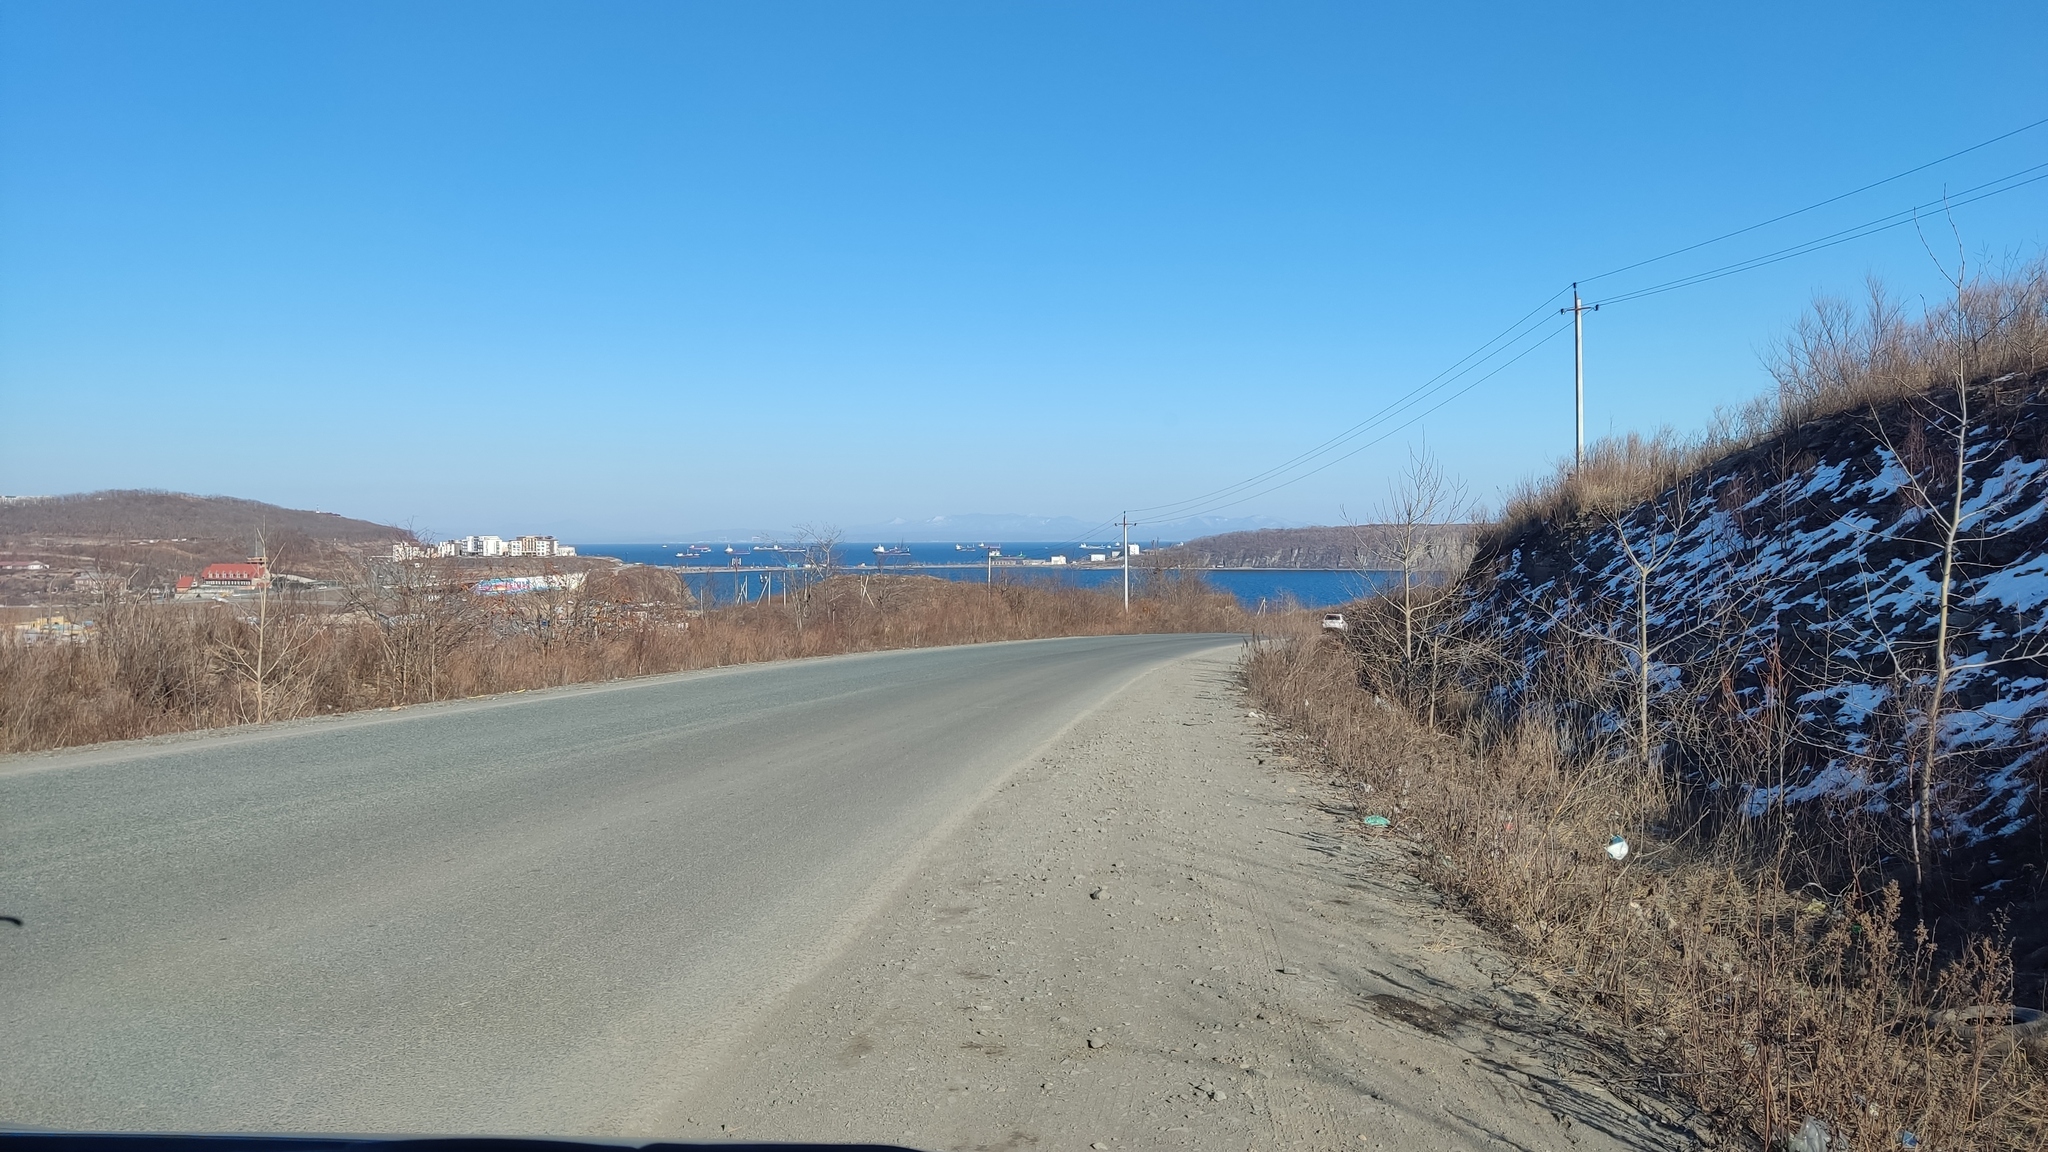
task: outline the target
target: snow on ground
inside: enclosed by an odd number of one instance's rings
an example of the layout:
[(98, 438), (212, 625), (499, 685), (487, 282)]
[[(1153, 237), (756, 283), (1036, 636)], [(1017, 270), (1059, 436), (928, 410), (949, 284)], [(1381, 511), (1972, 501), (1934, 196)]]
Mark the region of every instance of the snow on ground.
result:
[[(1529, 533), (1483, 565), (1469, 588), (1463, 629), (1496, 633), (1519, 650), (1523, 675), (1506, 697), (1539, 691), (1561, 644), (1589, 634), (1606, 635), (1615, 672), (1612, 698), (1586, 701), (1589, 732), (1626, 731), (1625, 676), (1638, 605), (1636, 560), (1653, 567), (1646, 609), (1659, 664), (1657, 691), (1712, 702), (1729, 667), (1739, 707), (1754, 717), (1771, 701), (1777, 675), (1801, 725), (1802, 751), (1787, 780), (1757, 783), (1745, 793), (1751, 807), (1824, 800), (1904, 805), (1912, 734), (1926, 731), (1932, 688), (1934, 626), (1942, 590), (1941, 540), (1950, 507), (1953, 433), (1928, 428), (1923, 449), (1902, 454), (1853, 415), (1802, 429), (1807, 443), (1745, 453), (1619, 517), (1586, 516), (1572, 526)], [(1966, 456), (1958, 564), (1951, 593), (1950, 678), (1937, 719), (1946, 778), (1940, 803), (1947, 834), (1969, 841), (2010, 834), (2025, 825), (2034, 751), (2048, 734), (2048, 643), (2041, 614), (2048, 603), (2048, 461), (2040, 459), (2041, 429), (2021, 434), (2027, 421), (2048, 424), (2036, 397), (2013, 423), (1972, 429)]]

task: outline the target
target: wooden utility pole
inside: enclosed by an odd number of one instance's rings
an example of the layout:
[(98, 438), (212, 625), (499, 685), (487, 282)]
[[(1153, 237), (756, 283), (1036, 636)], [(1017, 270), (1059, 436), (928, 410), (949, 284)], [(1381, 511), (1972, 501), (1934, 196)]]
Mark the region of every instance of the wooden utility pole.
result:
[(1584, 305), (1579, 296), (1577, 282), (1572, 283), (1573, 303), (1570, 307), (1560, 309), (1560, 314), (1569, 313), (1573, 315), (1574, 329), (1575, 382), (1575, 468), (1583, 465), (1584, 439), (1583, 394), (1583, 353), (1582, 320), (1584, 312), (1599, 310), (1600, 305)]

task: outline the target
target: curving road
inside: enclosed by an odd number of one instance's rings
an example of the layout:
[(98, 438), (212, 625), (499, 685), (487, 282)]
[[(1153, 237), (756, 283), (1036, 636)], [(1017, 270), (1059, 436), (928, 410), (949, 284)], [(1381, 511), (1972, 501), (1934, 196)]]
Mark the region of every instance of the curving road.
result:
[(639, 1130), (722, 1058), (724, 1042), (825, 960), (938, 838), (1043, 743), (1158, 663), (1238, 642), (1234, 637), (1137, 635), (909, 651), (741, 668), (0, 763), (0, 912), (23, 917), (23, 929), (0, 922), (0, 1122), (68, 1127), (229, 1130), (602, 1133)]

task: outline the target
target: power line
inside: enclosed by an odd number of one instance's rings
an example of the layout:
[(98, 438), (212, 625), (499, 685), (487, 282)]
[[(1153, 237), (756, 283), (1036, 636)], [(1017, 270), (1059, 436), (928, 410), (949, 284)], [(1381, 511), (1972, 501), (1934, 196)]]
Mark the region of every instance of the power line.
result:
[(1580, 278), (1580, 284), (1589, 283), (1654, 263), (1754, 231), (1815, 210), (1939, 165), (2044, 125), (2048, 125), (2048, 118), (2043, 118), (1896, 174), (1763, 221), (1673, 250), (1660, 255), (1641, 260), (1592, 276)]
[[(1448, 387), (1508, 351), (1539, 329), (1528, 323), (1571, 289), (1554, 294), (1436, 375), (1399, 396), (1368, 417), (1319, 444), (1253, 476), (1194, 497), (1136, 509), (1140, 513), (1154, 513), (1153, 523), (1169, 517), (1187, 519), (1236, 506), (1304, 480), (1383, 441), (1448, 405), (1562, 333), (1562, 326), (1379, 436), (1328, 459), (1322, 459)], [(1586, 307), (1631, 301), (1704, 283), (1832, 247), (1910, 223), (1922, 212), (1938, 206), (1959, 207), (2048, 179), (2046, 162), (1991, 180), (1955, 194), (1776, 251), (1609, 297)], [(2044, 125), (2048, 118), (2042, 118), (1920, 165), (1769, 219), (1580, 280), (1581, 284), (1621, 274), (1767, 227), (1916, 174)], [(1114, 518), (1098, 527), (1115, 526)]]
[(1876, 234), (1911, 223), (1923, 212), (1942, 207), (1959, 207), (2021, 188), (2048, 178), (2047, 161), (1942, 198), (1930, 201), (1871, 220), (1834, 233), (1749, 259), (1603, 299), (1602, 304), (1621, 303), (1696, 285), (1773, 264)]
[(1471, 351), (1435, 376), (1395, 398), (1373, 414), (1318, 445), (1259, 474), (1204, 494), (1158, 505), (1135, 508), (1133, 512), (1172, 515), (1176, 509), (1194, 506), (1229, 495), (1281, 475), (1340, 447), (1461, 377), (1511, 348), (1530, 333), (1523, 328), (1565, 293), (1561, 290), (1540, 303), (1495, 336)]
[(1138, 508), (1132, 511), (1169, 513), (1176, 508), (1196, 505), (1263, 482), (1339, 447), (1399, 412), (1401, 408), (1426, 395), (1441, 383), (1447, 383), (1510, 347), (1525, 334), (1517, 334), (1499, 348), (1487, 351), (1547, 308), (1555, 294), (1502, 332), (1437, 375), (1391, 401), (1377, 412), (1326, 441), (1266, 471), (1217, 490), (1165, 504)]
[(1524, 348), (1521, 352), (1456, 391), (1442, 397), (1438, 402), (1371, 440), (1356, 446), (1342, 455), (1329, 460), (1315, 468), (1234, 500), (1181, 514), (1185, 517), (1205, 515), (1241, 504), (1299, 482), (1385, 441), (1463, 396), (1523, 358), (1562, 334), (1569, 326), (1559, 323), (1548, 335)]

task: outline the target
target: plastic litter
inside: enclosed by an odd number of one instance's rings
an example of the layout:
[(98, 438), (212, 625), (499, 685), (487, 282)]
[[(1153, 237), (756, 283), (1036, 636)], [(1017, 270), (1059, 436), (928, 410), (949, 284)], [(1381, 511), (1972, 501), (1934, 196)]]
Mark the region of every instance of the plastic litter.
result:
[(1908, 1149), (1916, 1149), (1920, 1147), (1920, 1143), (1916, 1135), (1907, 1129), (1899, 1132), (1899, 1142), (1902, 1147)]
[(1817, 1118), (1807, 1117), (1797, 1133), (1792, 1136), (1787, 1145), (1789, 1152), (1827, 1152), (1833, 1138), (1825, 1122)]
[(1607, 845), (1605, 851), (1612, 859), (1619, 861), (1623, 859), (1629, 854), (1630, 846), (1622, 835), (1615, 835)]
[(1362, 822), (1364, 825), (1372, 827), (1387, 827), (1391, 824), (1389, 818), (1385, 816), (1376, 814), (1363, 817)]

